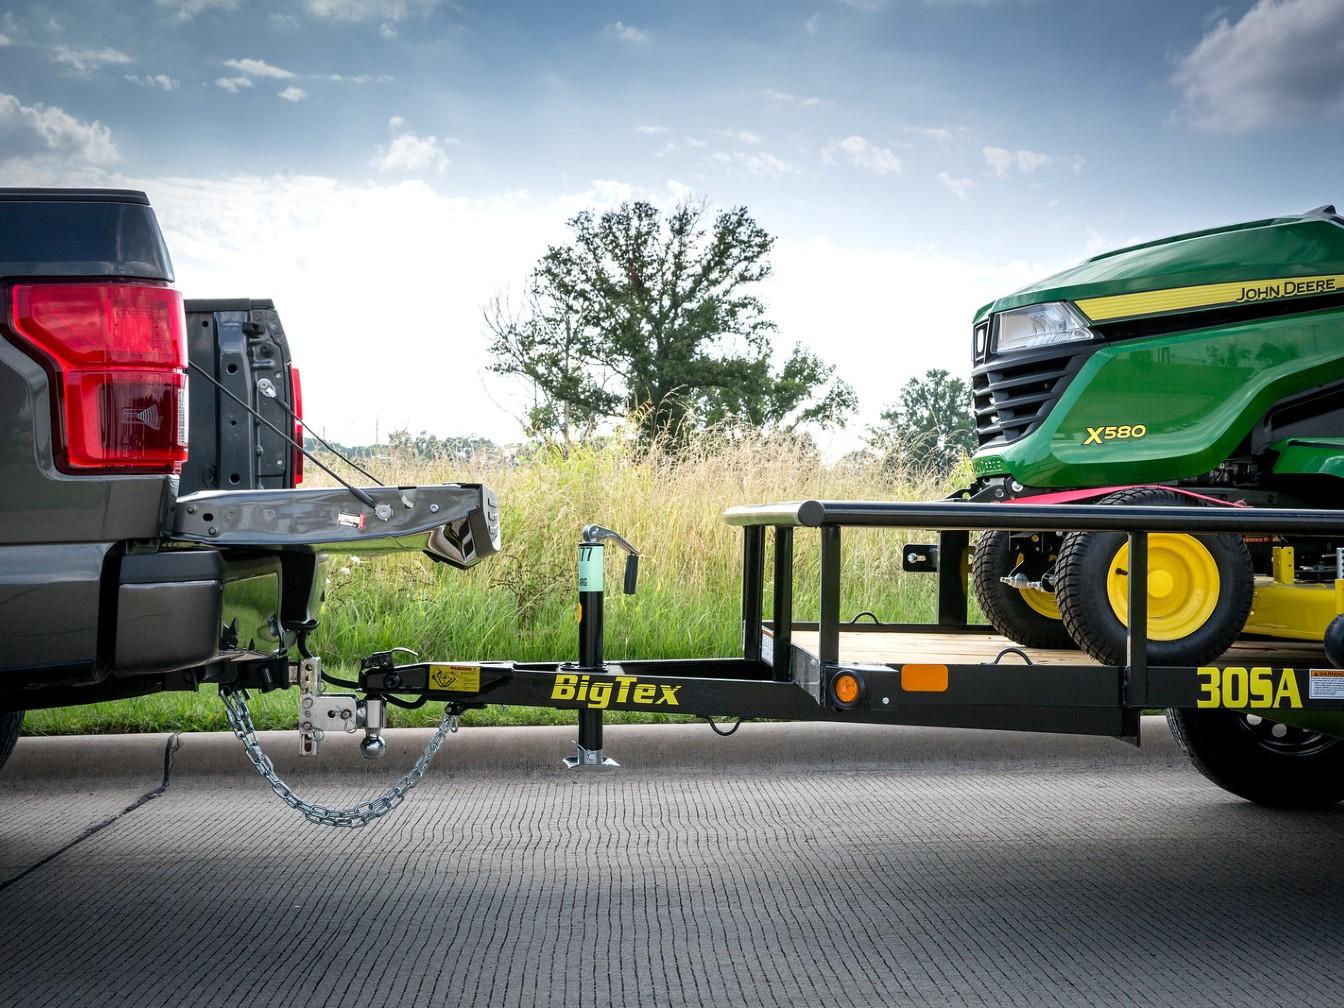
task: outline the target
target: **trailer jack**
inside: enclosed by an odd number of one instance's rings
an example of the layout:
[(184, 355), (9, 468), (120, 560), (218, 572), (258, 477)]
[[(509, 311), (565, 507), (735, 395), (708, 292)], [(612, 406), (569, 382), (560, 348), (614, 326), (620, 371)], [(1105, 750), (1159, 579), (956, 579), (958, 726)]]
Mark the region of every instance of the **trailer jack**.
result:
[[(609, 673), (604, 659), (604, 576), (605, 542), (610, 541), (626, 553), (623, 593), (629, 595), (636, 594), (639, 552), (617, 532), (592, 523), (583, 529), (578, 556), (578, 588), (579, 656), (577, 665), (565, 665), (560, 668), (579, 676), (604, 676)], [(603, 753), (603, 710), (586, 708), (579, 711), (577, 750), (575, 755), (564, 759), (564, 764), (571, 770), (615, 769), (620, 765)]]

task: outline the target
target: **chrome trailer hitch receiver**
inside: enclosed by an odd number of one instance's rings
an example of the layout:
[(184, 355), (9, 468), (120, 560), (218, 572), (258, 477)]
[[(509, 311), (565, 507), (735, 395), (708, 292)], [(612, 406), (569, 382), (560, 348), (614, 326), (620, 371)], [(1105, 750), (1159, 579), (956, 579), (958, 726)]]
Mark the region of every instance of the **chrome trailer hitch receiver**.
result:
[(317, 756), (322, 738), (329, 731), (339, 730), (349, 734), (364, 729), (365, 737), (359, 745), (364, 759), (377, 759), (384, 755), (387, 746), (381, 734), (386, 725), (386, 702), (383, 698), (371, 696), (361, 699), (353, 694), (330, 694), (323, 691), (321, 658), (305, 657), (297, 664), (298, 706), (298, 724), (300, 736), (300, 754), (306, 756)]

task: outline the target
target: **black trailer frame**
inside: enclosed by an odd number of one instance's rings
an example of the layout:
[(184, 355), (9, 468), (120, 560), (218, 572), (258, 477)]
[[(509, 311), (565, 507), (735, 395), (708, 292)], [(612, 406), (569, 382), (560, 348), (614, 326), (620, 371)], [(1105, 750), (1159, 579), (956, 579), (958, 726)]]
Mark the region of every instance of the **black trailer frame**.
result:
[[(1141, 712), (1146, 708), (1224, 707), (1241, 710), (1271, 710), (1344, 711), (1344, 696), (1336, 700), (1344, 671), (1329, 669), (1318, 646), (1247, 640), (1206, 668), (1149, 665), (1146, 636), (1133, 628), (1146, 625), (1148, 536), (1160, 532), (1344, 536), (1344, 513), (1325, 510), (959, 502), (902, 503), (808, 501), (729, 508), (724, 520), (743, 529), (742, 652), (740, 657), (605, 662), (602, 652), (601, 538), (588, 534), (580, 545), (580, 645), (577, 663), (421, 662), (397, 666), (391, 653), (373, 655), (363, 663), (358, 685), (371, 696), (399, 695), (446, 702), (456, 710), (493, 703), (580, 710), (579, 765), (602, 763), (601, 724), (604, 710), (630, 710), (726, 717), (973, 727), (1102, 735), (1138, 742)], [(895, 652), (914, 635), (942, 635), (950, 643), (959, 635), (992, 633), (992, 628), (968, 624), (967, 571), (971, 530), (1119, 532), (1128, 536), (1130, 573), (1128, 655), (1124, 665), (1033, 663), (1028, 652), (1007, 643), (993, 661), (931, 663), (927, 656), (873, 663), (842, 662), (840, 633), (887, 634)], [(842, 531), (847, 528), (939, 531), (937, 574), (937, 616), (935, 624), (841, 622)], [(820, 610), (814, 622), (794, 620), (794, 550), (796, 530), (815, 528), (820, 536)], [(773, 537), (772, 618), (765, 619), (767, 529)], [(1270, 697), (1245, 690), (1246, 681), (1263, 675), (1279, 684)], [(817, 633), (815, 654), (795, 643), (799, 632)], [(596, 548), (596, 584), (583, 582)], [(1312, 671), (1332, 681), (1313, 690)], [(1240, 688), (1219, 691), (1220, 679)]]

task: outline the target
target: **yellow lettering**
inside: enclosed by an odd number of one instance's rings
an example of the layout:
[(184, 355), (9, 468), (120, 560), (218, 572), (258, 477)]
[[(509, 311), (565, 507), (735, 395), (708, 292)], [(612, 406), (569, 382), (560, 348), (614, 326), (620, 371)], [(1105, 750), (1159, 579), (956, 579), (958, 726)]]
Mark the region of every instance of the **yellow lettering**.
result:
[(1204, 681), (1200, 684), (1201, 694), (1197, 700), (1197, 706), (1201, 708), (1216, 708), (1221, 706), (1220, 681), (1220, 669), (1212, 667), (1202, 667), (1197, 670), (1197, 675)]
[(1287, 701), (1286, 706), (1293, 708), (1302, 708), (1302, 702), (1293, 669), (1283, 669), (1273, 703), (1276, 707), (1285, 705), (1283, 701)]
[(670, 686), (660, 683), (661, 697), (658, 702), (665, 705), (680, 706), (676, 695), (680, 690), (682, 686)]
[(591, 684), (588, 691), (588, 702), (590, 707), (594, 709), (604, 709), (608, 706), (612, 691), (613, 683), (600, 681)]
[(640, 704), (652, 704), (655, 699), (656, 687), (651, 684), (640, 684), (635, 687), (633, 693), (633, 702)]
[(1250, 670), (1249, 703), (1250, 707), (1268, 707), (1272, 704), (1273, 688), (1272, 676), (1273, 670), (1267, 667), (1255, 667)]
[(1099, 427), (1087, 427), (1087, 437), (1083, 443), (1084, 445), (1093, 444), (1098, 444), (1102, 443), (1102, 432), (1103, 428)]
[(559, 674), (556, 678), (550, 699), (563, 700), (571, 700), (575, 698), (578, 677), (571, 674)]

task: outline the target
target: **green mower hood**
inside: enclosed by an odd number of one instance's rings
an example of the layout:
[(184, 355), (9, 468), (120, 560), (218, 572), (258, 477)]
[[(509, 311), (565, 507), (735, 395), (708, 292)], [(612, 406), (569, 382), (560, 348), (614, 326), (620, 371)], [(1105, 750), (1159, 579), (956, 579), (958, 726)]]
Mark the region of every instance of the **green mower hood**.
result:
[[(1328, 206), (1299, 215), (1271, 218), (1174, 236), (1105, 253), (1032, 284), (987, 305), (976, 314), (977, 323), (990, 314), (1017, 307), (1055, 301), (1074, 301), (1092, 321), (1175, 311), (1206, 309), (1218, 304), (1239, 302), (1243, 290), (1258, 291), (1268, 297), (1321, 293), (1344, 288), (1344, 219)], [(1203, 296), (1217, 298), (1189, 304), (1176, 299), (1171, 307), (1157, 303), (1156, 311), (1134, 310), (1154, 307), (1154, 303), (1137, 300), (1095, 304), (1099, 300), (1121, 295), (1210, 286), (1232, 285), (1238, 289), (1200, 292)], [(1299, 290), (1281, 287), (1275, 296), (1272, 286), (1290, 278), (1335, 278), (1333, 285)], [(1087, 311), (1090, 303), (1097, 314)]]
[[(1344, 386), (1344, 219), (1330, 206), (1308, 212), (1185, 234), (1103, 254), (995, 301), (977, 313), (972, 381), (978, 449), (971, 460), (977, 477), (1007, 477), (1033, 489), (1068, 489), (1166, 482), (1209, 474), (1232, 455), (1271, 410), (1291, 397)], [(1069, 327), (1061, 340), (1036, 338), (1051, 325)], [(1000, 313), (1050, 304), (1038, 313)], [(1011, 335), (1005, 343), (1004, 327), (1011, 318)]]

